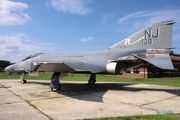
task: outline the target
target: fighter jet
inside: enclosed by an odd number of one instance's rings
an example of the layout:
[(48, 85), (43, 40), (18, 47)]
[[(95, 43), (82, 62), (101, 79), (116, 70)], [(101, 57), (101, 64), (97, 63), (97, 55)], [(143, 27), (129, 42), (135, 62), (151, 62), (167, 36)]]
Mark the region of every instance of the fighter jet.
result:
[(56, 54), (38, 53), (27, 57), (20, 62), (9, 66), (5, 68), (5, 71), (11, 73), (22, 73), (21, 79), (22, 83), (26, 83), (25, 74), (33, 72), (53, 72), (51, 80), (50, 87), (52, 91), (57, 91), (61, 89), (61, 85), (59, 82), (59, 77), (67, 73), (86, 73), (91, 74), (87, 84), (95, 84), (96, 80), (96, 74), (121, 74), (131, 68), (140, 66), (144, 64), (150, 64), (162, 69), (170, 70), (174, 70), (174, 67), (170, 58), (169, 54), (173, 54), (172, 47), (172, 26), (175, 22), (171, 21), (167, 21), (153, 24), (141, 30), (126, 38), (105, 50), (91, 51), (82, 52), (62, 53)]

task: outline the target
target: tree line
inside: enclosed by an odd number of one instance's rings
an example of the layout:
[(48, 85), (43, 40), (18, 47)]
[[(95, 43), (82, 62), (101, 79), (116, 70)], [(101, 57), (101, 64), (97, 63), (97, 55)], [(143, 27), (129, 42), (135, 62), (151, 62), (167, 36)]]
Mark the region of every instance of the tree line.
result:
[(6, 67), (12, 64), (10, 61), (2, 60), (0, 60), (0, 72), (3, 72)]

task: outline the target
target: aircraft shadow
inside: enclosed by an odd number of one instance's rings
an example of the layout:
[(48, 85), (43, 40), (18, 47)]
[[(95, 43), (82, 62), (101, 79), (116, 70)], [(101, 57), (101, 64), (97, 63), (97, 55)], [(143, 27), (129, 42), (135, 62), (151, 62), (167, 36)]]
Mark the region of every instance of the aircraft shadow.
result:
[[(99, 102), (103, 102), (103, 96), (108, 90), (125, 91), (131, 92), (148, 91), (162, 91), (173, 94), (179, 96), (180, 96), (180, 89), (173, 89), (153, 88), (148, 88), (142, 87), (140, 88), (130, 87), (130, 85), (134, 85), (134, 83), (98, 83), (98, 82), (94, 85), (89, 85), (81, 83), (61, 83), (62, 92), (56, 94), (62, 94), (68, 97), (69, 97), (81, 100), (90, 101)], [(32, 82), (28, 81), (28, 83), (39, 84), (45, 85), (49, 86), (50, 85), (50, 81), (49, 83), (45, 82)]]

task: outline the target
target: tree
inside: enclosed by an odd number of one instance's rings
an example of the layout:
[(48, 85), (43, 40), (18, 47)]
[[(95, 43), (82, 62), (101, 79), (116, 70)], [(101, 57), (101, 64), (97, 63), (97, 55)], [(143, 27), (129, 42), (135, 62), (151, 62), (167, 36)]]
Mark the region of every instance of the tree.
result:
[(4, 67), (5, 68), (10, 65), (11, 65), (11, 62), (4, 60), (0, 60), (0, 72), (4, 71)]

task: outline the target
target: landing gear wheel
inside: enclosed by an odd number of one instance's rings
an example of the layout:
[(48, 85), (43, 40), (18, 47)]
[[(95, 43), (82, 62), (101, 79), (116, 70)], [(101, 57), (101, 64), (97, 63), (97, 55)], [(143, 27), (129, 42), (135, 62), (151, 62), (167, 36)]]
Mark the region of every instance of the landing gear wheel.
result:
[(28, 82), (26, 80), (22, 80), (21, 82), (22, 84), (26, 84)]
[(97, 80), (89, 79), (88, 84), (90, 85), (94, 85), (96, 81)]
[(58, 86), (60, 87), (56, 88), (50, 88), (52, 92), (58, 92), (58, 94), (61, 90), (61, 86), (58, 82)]
[(22, 72), (21, 78), (21, 82), (22, 84), (26, 84), (28, 82), (25, 80), (25, 76), (26, 72), (24, 72), (23, 74)]

